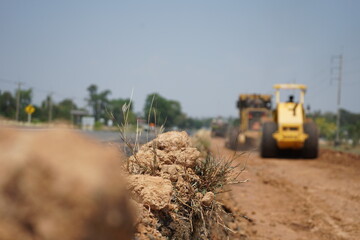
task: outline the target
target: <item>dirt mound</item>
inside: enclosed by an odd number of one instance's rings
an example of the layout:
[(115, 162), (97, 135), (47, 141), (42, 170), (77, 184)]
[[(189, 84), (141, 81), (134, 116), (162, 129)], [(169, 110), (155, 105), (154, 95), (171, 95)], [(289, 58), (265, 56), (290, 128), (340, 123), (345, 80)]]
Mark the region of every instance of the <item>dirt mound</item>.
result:
[(121, 169), (118, 152), (111, 150), (104, 151), (102, 147), (93, 142), (66, 130), (26, 131), (21, 132), (7, 129), (0, 129), (0, 239), (55, 239), (66, 239), (70, 240), (81, 239), (131, 239), (133, 222), (128, 200), (121, 175)]
[[(129, 184), (129, 188), (132, 192), (134, 198), (138, 201), (142, 203), (146, 206), (150, 207), (150, 209), (159, 210), (163, 209), (169, 205), (171, 197), (172, 191), (172, 186), (170, 181), (160, 177), (145, 175), (133, 175), (128, 178)], [(158, 187), (161, 186), (161, 188)]]
[(320, 161), (324, 161), (345, 166), (354, 166), (359, 167), (360, 165), (360, 155), (353, 154), (344, 152), (336, 151), (328, 149), (321, 149), (320, 151), (320, 155), (319, 159)]
[(228, 236), (228, 232), (222, 217), (225, 213), (223, 205), (218, 202), (216, 197), (219, 190), (226, 184), (229, 173), (224, 165), (209, 157), (204, 158), (197, 149), (193, 147), (189, 136), (184, 132), (168, 132), (160, 135), (152, 141), (142, 146), (138, 152), (129, 158), (128, 169), (130, 174), (128, 187), (138, 209), (138, 216), (136, 226), (136, 239), (221, 239), (218, 232), (222, 232), (224, 237)]
[(201, 153), (195, 148), (191, 146), (191, 141), (186, 132), (168, 132), (158, 136), (156, 139), (147, 143), (142, 146), (137, 154), (130, 157), (130, 173), (141, 173), (154, 174), (160, 171), (161, 173), (161, 167), (164, 165), (171, 165), (175, 164), (184, 168), (193, 168)]

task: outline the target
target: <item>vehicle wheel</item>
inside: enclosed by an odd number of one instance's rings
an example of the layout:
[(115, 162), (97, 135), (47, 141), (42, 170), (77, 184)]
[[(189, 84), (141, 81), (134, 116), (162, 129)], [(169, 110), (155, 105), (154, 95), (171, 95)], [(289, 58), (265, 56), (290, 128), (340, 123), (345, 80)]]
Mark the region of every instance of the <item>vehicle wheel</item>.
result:
[(264, 159), (265, 158), (277, 157), (278, 153), (278, 149), (276, 141), (273, 137), (272, 135), (277, 131), (277, 124), (274, 122), (265, 122), (263, 125), (262, 135), (261, 142), (261, 155)]
[(305, 141), (303, 150), (303, 154), (302, 154), (304, 158), (309, 158), (309, 159), (318, 157), (318, 131), (315, 123), (313, 122), (309, 122), (304, 124), (304, 131), (307, 135), (308, 133), (308, 137)]

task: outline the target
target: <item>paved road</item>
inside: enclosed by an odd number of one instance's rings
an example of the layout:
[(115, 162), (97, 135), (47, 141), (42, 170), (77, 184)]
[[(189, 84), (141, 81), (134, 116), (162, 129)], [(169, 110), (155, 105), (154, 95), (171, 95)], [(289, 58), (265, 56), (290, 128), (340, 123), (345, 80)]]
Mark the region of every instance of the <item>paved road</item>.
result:
[[(123, 141), (121, 140), (120, 133), (117, 131), (95, 131), (76, 129), (72, 130), (76, 132), (92, 138), (97, 140), (101, 142), (109, 142), (122, 143)], [(21, 129), (21, 131), (51, 131), (53, 128), (46, 126), (39, 126), (27, 124), (15, 125), (9, 125), (1, 124), (0, 122), (0, 127), (12, 128), (17, 129)], [(141, 144), (145, 143), (153, 139), (155, 135), (153, 132), (142, 132), (142, 133), (138, 138), (140, 144)], [(134, 133), (128, 133), (126, 136), (130, 143), (134, 143), (136, 139), (136, 134)], [(64, 128), (67, 129), (68, 131), (68, 128)]]
[[(84, 134), (90, 137), (98, 140), (102, 142), (112, 142), (121, 143), (123, 142), (121, 138), (120, 133), (115, 131), (92, 131), (76, 130), (78, 131), (82, 134)], [(142, 144), (147, 142), (151, 140), (155, 137), (155, 133), (151, 133), (143, 132), (138, 138), (140, 144)], [(129, 133), (125, 136), (131, 144), (135, 143), (136, 139), (136, 134), (134, 133)]]

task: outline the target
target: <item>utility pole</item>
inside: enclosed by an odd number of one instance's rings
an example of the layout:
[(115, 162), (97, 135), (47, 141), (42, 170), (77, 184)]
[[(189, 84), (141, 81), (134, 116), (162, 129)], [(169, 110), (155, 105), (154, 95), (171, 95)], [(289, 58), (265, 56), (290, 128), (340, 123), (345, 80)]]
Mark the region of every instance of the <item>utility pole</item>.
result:
[(74, 111), (74, 98), (71, 98), (71, 107), (70, 114), (71, 124), (72, 126), (75, 125), (74, 122), (73, 109)]
[(20, 120), (19, 119), (20, 103), (20, 97), (21, 99), (20, 93), (21, 89), (21, 85), (25, 83), (19, 82), (17, 82), (18, 87), (17, 89), (16, 104), (16, 121)]
[(52, 98), (53, 92), (50, 92), (48, 96), (48, 111), (49, 109), (48, 116), (48, 122), (50, 123), (52, 120), (52, 106), (53, 108), (52, 104), (53, 106), (52, 102)]
[(340, 143), (340, 135), (339, 137), (340, 131), (340, 121), (341, 113), (340, 109), (341, 101), (341, 93), (342, 77), (343, 59), (343, 55), (341, 54), (339, 55), (333, 56), (331, 59), (331, 76), (333, 79), (334, 69), (335, 71), (335, 75), (337, 72), (337, 74), (334, 78), (338, 82), (337, 101), (337, 110), (336, 129), (336, 133), (335, 146), (338, 146)]

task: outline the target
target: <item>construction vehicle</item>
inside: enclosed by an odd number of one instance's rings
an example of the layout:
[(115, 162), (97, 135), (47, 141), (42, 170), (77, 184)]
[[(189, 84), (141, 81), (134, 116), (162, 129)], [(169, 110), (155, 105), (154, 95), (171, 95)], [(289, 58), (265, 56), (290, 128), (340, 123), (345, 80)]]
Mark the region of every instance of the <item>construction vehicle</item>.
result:
[[(318, 155), (318, 132), (315, 123), (308, 119), (306, 119), (304, 107), (304, 98), (307, 87), (301, 84), (278, 84), (273, 86), (276, 91), (275, 95), (276, 101), (276, 107), (272, 114), (273, 118), (272, 121), (265, 122), (262, 129), (261, 148), (261, 156), (265, 158), (280, 157), (284, 152), (287, 156), (289, 153), (294, 153), (295, 156), (307, 158), (316, 158)], [(289, 100), (285, 102), (280, 100), (280, 90), (300, 91), (298, 103), (294, 101), (294, 96), (290, 95)]]
[(216, 117), (218, 118), (214, 118), (211, 123), (211, 136), (214, 137), (225, 137), (227, 130), (228, 125), (227, 121), (220, 117)]
[(238, 127), (229, 130), (226, 145), (228, 147), (235, 150), (245, 150), (257, 147), (259, 145), (261, 133), (263, 122), (271, 116), (271, 95), (259, 94), (241, 94), (237, 103), (237, 107), (239, 110), (239, 118), (240, 122)]

